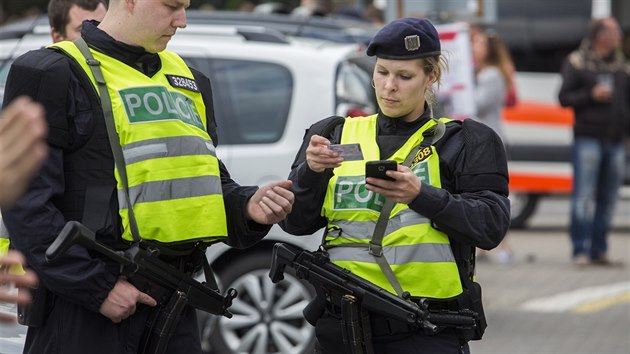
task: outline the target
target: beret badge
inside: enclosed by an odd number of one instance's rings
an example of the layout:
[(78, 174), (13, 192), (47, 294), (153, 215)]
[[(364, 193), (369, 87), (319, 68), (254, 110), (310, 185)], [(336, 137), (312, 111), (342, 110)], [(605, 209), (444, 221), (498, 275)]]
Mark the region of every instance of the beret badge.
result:
[(419, 49), (420, 47), (420, 39), (418, 35), (409, 35), (411, 36), (406, 36), (404, 39), (406, 51), (415, 51)]

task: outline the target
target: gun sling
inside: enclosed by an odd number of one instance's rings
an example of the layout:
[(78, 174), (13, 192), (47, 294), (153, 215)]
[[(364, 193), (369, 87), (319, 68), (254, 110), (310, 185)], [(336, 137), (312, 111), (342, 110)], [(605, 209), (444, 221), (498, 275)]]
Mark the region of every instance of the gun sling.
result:
[[(387, 198), (382, 208), (371, 239), (369, 245), (369, 252), (375, 259), (377, 263), (399, 297), (406, 298), (409, 293), (405, 294), (391, 267), (382, 253), (382, 242), (391, 212), (395, 204), (392, 200)], [(409, 167), (419, 150), (434, 144), (442, 137), (445, 131), (445, 124), (441, 121), (437, 120), (437, 125), (433, 128), (426, 131), (423, 135), (423, 141), (419, 145), (415, 147), (405, 160), (402, 165)]]

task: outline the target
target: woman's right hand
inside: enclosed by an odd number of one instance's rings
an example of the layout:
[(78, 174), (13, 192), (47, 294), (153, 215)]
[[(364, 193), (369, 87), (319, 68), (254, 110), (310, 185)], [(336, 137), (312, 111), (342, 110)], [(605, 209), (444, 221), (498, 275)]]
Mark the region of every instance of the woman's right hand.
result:
[(306, 150), (306, 161), (310, 169), (315, 172), (320, 173), (326, 169), (339, 167), (343, 161), (343, 157), (339, 156), (335, 151), (329, 149), (330, 141), (322, 136), (317, 135), (313, 135), (309, 141), (309, 145)]

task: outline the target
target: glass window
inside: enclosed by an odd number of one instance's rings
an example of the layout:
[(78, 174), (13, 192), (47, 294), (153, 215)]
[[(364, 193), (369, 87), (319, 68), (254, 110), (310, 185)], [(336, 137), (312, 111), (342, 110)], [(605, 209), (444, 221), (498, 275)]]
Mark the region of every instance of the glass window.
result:
[(6, 83), (7, 78), (9, 70), (13, 61), (13, 60), (0, 59), (0, 86), (4, 86)]
[(219, 144), (262, 144), (276, 142), (282, 137), (287, 120), (291, 102), (293, 86), (293, 79), (288, 69), (280, 65), (270, 63), (238, 60), (197, 58), (185, 58), (186, 62), (192, 67), (200, 71), (210, 78), (212, 84), (215, 116), (218, 128)]
[(2, 107), (4, 95), (4, 89), (7, 79), (9, 70), (11, 66), (12, 62), (12, 60), (8, 60), (0, 59), (0, 107)]
[(374, 92), (371, 87), (371, 77), (367, 69), (373, 67), (373, 61), (358, 62), (360, 61), (345, 61), (341, 63), (338, 69), (336, 83), (336, 114), (344, 116), (367, 115), (374, 113), (376, 109)]

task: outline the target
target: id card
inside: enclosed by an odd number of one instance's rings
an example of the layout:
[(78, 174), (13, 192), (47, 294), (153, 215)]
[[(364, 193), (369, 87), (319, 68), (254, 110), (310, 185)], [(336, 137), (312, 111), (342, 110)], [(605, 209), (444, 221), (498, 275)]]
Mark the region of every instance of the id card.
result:
[(363, 155), (359, 144), (355, 143), (356, 144), (332, 144), (328, 147), (337, 153), (347, 161), (363, 160)]

